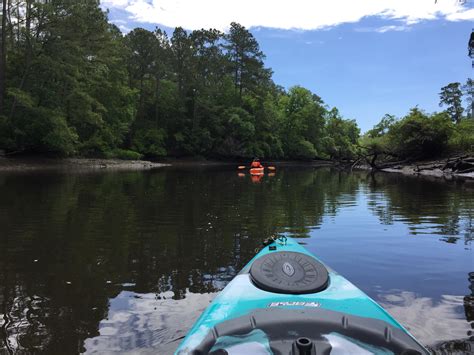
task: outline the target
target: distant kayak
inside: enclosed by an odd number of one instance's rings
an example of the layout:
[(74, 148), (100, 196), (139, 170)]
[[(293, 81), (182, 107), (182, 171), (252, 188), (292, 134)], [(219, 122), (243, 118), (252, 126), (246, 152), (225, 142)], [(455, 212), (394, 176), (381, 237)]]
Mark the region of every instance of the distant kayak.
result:
[(262, 168), (251, 168), (250, 170), (250, 174), (253, 175), (260, 175), (264, 174), (264, 167), (260, 167)]
[(189, 332), (177, 350), (176, 354), (309, 354), (334, 354), (392, 354), (415, 355), (430, 354), (419, 342), (379, 305), (349, 281), (326, 266), (313, 255), (291, 238), (279, 238), (263, 248), (220, 293), (204, 312)]
[[(275, 166), (269, 166), (265, 167), (261, 165), (258, 167), (251, 167), (250, 165), (249, 172), (252, 175), (262, 175), (265, 173), (265, 169), (266, 169), (272, 172), (270, 173), (275, 173), (276, 169)], [(244, 165), (241, 165), (236, 168), (241, 171), (246, 169), (248, 168)]]

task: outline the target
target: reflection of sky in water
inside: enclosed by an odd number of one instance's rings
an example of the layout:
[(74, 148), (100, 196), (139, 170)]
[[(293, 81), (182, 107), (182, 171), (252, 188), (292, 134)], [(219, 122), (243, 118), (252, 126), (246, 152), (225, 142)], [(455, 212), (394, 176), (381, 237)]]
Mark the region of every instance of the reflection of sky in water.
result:
[(465, 317), (464, 312), (463, 296), (442, 295), (439, 302), (427, 297), (417, 297), (413, 292), (397, 291), (392, 291), (380, 296), (380, 304), (411, 332), (422, 344), (434, 345), (440, 342), (463, 338), (467, 338), (470, 327)]
[[(470, 292), (468, 288), (466, 264), (474, 266), (471, 248), (471, 227), (465, 220), (459, 219), (455, 229), (444, 229), (443, 220), (435, 215), (418, 215), (416, 224), (391, 206), (385, 193), (372, 193), (361, 187), (352, 195), (343, 194), (339, 197), (337, 206), (326, 205), (322, 220), (306, 224), (311, 238), (304, 240), (306, 247), (331, 267), (353, 282), (377, 301), (418, 338), (423, 344), (433, 346), (441, 342), (467, 338), (470, 327), (464, 314), (463, 297)], [(183, 335), (215, 295), (187, 293), (185, 299), (177, 301), (170, 298), (157, 301), (154, 294), (137, 295), (129, 292), (123, 292), (111, 302), (108, 320), (101, 321), (100, 336), (86, 341), (86, 348), (90, 352), (114, 349), (131, 353), (136, 352), (145, 353), (151, 349), (168, 353), (175, 349), (180, 340), (172, 342)], [(236, 270), (219, 268), (214, 275), (203, 275), (204, 279), (210, 279), (218, 290), (223, 288), (228, 281), (223, 275), (234, 275)], [(460, 231), (464, 231), (465, 243), (443, 243), (441, 236)], [(289, 235), (300, 234), (299, 228), (288, 226), (282, 229)]]
[[(101, 321), (99, 326), (100, 336), (86, 340), (85, 347), (88, 353), (98, 353), (102, 354), (115, 352), (126, 353), (143, 353), (167, 354), (173, 352), (187, 331), (215, 296), (215, 293), (205, 294), (186, 293), (186, 298), (179, 300), (172, 300), (172, 291), (158, 296), (154, 294), (140, 294), (123, 290), (116, 298), (110, 300), (110, 307), (107, 318)], [(463, 304), (463, 296), (443, 295), (438, 302), (428, 297), (418, 297), (412, 292), (394, 290), (389, 292), (380, 293), (377, 297), (381, 305), (406, 327), (423, 344), (433, 346), (440, 342), (466, 338), (470, 327), (465, 318)]]
[(123, 290), (116, 298), (111, 299), (107, 318), (101, 321), (99, 327), (100, 335), (85, 341), (86, 353), (98, 353), (102, 354), (116, 352), (166, 354), (172, 353), (187, 331), (210, 302), (216, 294), (201, 294), (187, 293), (185, 298), (178, 301), (172, 299), (173, 293), (169, 292), (158, 295), (153, 293), (141, 294)]

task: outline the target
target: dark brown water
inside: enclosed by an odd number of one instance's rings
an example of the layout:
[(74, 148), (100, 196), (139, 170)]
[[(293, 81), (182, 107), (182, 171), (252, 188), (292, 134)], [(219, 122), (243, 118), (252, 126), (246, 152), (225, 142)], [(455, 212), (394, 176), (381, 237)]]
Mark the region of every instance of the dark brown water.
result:
[(472, 249), (474, 209), (474, 183), (454, 183), (393, 175), (370, 175), (366, 173), (345, 173), (332, 170), (295, 167), (280, 168), (274, 177), (265, 176), (261, 181), (252, 181), (249, 176), (239, 177), (233, 168), (214, 167), (210, 168), (167, 168), (145, 172), (128, 172), (0, 174), (0, 353), (43, 353), (48, 354), (101, 353), (171, 353), (196, 318), (214, 296), (247, 263), (262, 240), (273, 233), (281, 233), (306, 239), (308, 249), (379, 302), (416, 336), (439, 353), (468, 353), (474, 346), (469, 339), (474, 325), (473, 287), (468, 274), (474, 271), (474, 253)]

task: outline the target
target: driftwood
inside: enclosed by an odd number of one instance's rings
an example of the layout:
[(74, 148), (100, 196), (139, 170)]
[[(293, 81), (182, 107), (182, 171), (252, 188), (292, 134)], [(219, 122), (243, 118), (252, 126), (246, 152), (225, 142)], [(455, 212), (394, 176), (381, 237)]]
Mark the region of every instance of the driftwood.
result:
[(457, 173), (462, 174), (474, 172), (474, 167), (469, 168), (464, 170), (457, 171)]
[(377, 166), (377, 169), (396, 168), (398, 167), (396, 166), (400, 166), (400, 169), (402, 165), (409, 164), (411, 161), (411, 159), (405, 159), (405, 160), (390, 162), (383, 163)]
[(417, 164), (414, 171), (419, 172), (429, 170), (440, 170), (446, 173), (454, 173), (458, 174), (474, 172), (474, 157), (465, 155), (464, 156), (460, 156), (448, 158), (446, 161), (435, 161), (431, 163), (426, 164)]
[(415, 171), (419, 172), (420, 171), (425, 170), (429, 170), (442, 169), (444, 166), (444, 164), (438, 163), (432, 163), (434, 164), (422, 165), (416, 165)]
[(351, 171), (362, 161), (362, 157), (357, 158), (351, 165), (350, 170)]
[(448, 159), (444, 165), (441, 169), (443, 171), (448, 169), (452, 171), (452, 172), (461, 173), (465, 173), (472, 172), (474, 169), (474, 157), (466, 156), (461, 156), (457, 157)]
[[(423, 171), (433, 171), (444, 172), (445, 177), (454, 174), (462, 174), (474, 172), (474, 156), (470, 155), (462, 155), (451, 157), (447, 159), (428, 162), (423, 162), (415, 163), (423, 157), (410, 157), (409, 159), (399, 160), (393, 160), (401, 158), (389, 152), (367, 152), (365, 153), (360, 153), (356, 159), (350, 160), (339, 161), (337, 166), (351, 171), (358, 166), (364, 165), (369, 166), (372, 171), (375, 171), (389, 168), (394, 169), (402, 169), (406, 167), (412, 168), (414, 173), (420, 173)], [(377, 161), (382, 156), (383, 161)]]

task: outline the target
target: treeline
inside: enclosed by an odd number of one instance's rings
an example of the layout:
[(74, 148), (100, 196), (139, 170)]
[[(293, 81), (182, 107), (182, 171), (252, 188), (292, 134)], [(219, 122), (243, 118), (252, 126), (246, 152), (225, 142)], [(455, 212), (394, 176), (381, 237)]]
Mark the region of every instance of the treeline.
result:
[(0, 148), (8, 152), (43, 152), (67, 155), (97, 156), (130, 158), (171, 156), (252, 157), (297, 159), (350, 157), (356, 152), (359, 130), (355, 121), (343, 119), (336, 108), (329, 109), (318, 95), (298, 86), (286, 91), (272, 81), (272, 71), (264, 65), (264, 55), (252, 34), (241, 25), (233, 22), (226, 34), (213, 29), (188, 32), (178, 26), (170, 37), (163, 30), (150, 31), (138, 28), (123, 36), (117, 27), (107, 22), (107, 14), (102, 11), (97, 0), (77, 1), (58, 0), (50, 1), (3, 1), (2, 18), (2, 56), (5, 60), (0, 63)]
[(473, 121), (463, 114), (462, 95), (472, 98), (473, 84), (470, 79), (464, 86), (454, 82), (443, 88), (439, 99), (448, 109), (442, 113), (428, 114), (416, 108), (401, 120), (389, 115), (362, 137), (355, 121), (344, 119), (336, 108), (329, 108), (319, 96), (300, 86), (285, 90), (273, 82), (271, 69), (264, 67), (264, 55), (252, 34), (241, 25), (232, 23), (227, 34), (213, 29), (188, 32), (178, 26), (170, 36), (159, 28), (154, 31), (137, 28), (124, 36), (115, 25), (109, 23), (97, 0), (72, 1), (66, 0), (2, 0), (0, 71), (0, 150), (10, 154), (26, 152), (52, 153), (62, 155), (129, 158), (175, 156), (201, 156), (217, 158), (237, 158), (258, 156), (262, 158), (352, 160), (362, 158), (421, 158), (453, 151), (473, 150), (474, 138)]
[[(376, 167), (377, 161), (398, 160), (416, 160), (455, 154), (463, 154), (474, 151), (474, 132), (473, 105), (474, 83), (473, 79), (468, 79), (466, 84), (462, 85), (458, 82), (449, 84), (441, 89), (440, 95), (440, 106), (447, 107), (444, 112), (429, 114), (415, 107), (405, 117), (398, 119), (392, 115), (385, 115), (379, 123), (361, 137), (358, 152), (359, 159), (364, 158), (372, 167)], [(463, 99), (467, 100), (468, 107), (467, 111), (463, 107)]]

